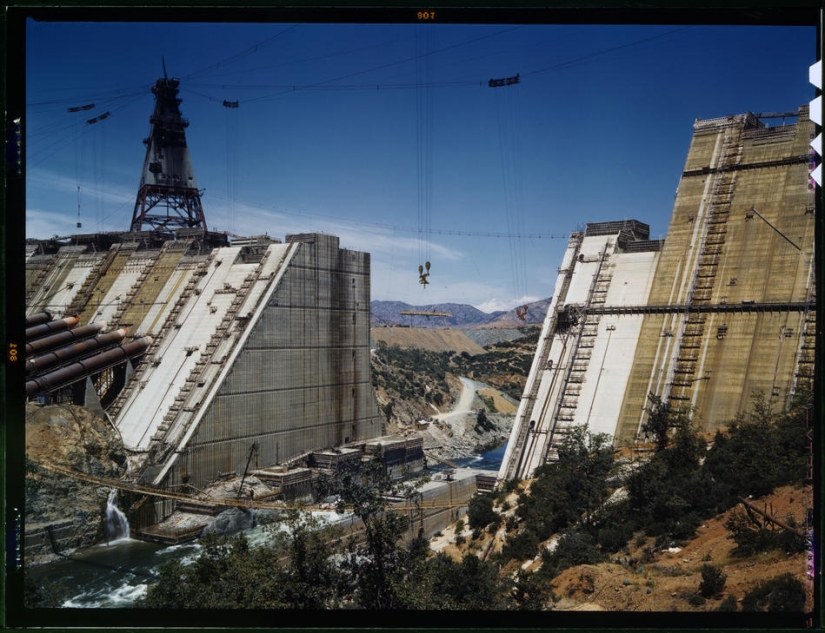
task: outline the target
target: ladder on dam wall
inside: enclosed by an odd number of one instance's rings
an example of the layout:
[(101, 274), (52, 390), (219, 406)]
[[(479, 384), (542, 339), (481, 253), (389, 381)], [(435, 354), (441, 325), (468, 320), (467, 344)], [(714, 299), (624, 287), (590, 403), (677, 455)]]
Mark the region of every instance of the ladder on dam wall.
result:
[[(557, 404), (542, 463), (558, 460), (558, 449), (564, 442), (574, 423), (579, 397), (595, 344), (601, 316), (597, 314), (589, 314), (585, 313), (570, 354), (565, 377), (562, 386), (562, 392)], [(603, 307), (612, 277), (612, 268), (608, 261), (610, 257), (608, 242), (602, 252), (597, 270), (593, 277), (587, 296), (585, 311), (592, 307)]]
[(802, 328), (796, 359), (795, 370), (790, 391), (789, 389), (787, 406), (790, 407), (792, 398), (794, 397), (801, 381), (813, 394), (813, 382), (815, 362), (816, 342), (816, 296), (815, 269), (812, 265), (810, 275)]
[(736, 174), (734, 167), (741, 162), (742, 151), (741, 128), (737, 125), (728, 125), (725, 130), (707, 216), (704, 220), (703, 232), (698, 259), (687, 297), (684, 323), (682, 328), (676, 360), (674, 365), (669, 398), (684, 405), (691, 400), (693, 383), (697, 381), (695, 376), (705, 331), (706, 316), (690, 309), (711, 304), (718, 268), (724, 249)]
[(199, 263), (194, 271), (190, 276), (187, 283), (167, 317), (158, 335), (154, 337), (152, 342), (145, 352), (142, 362), (138, 365), (132, 378), (123, 389), (107, 412), (114, 420), (133, 391), (143, 387), (142, 379), (146, 372), (147, 366), (152, 367), (159, 365), (161, 360), (155, 356), (160, 346), (174, 326), (181, 311), (193, 293), (202, 276), (206, 276), (208, 267), (214, 256), (214, 250), (204, 261)]
[(514, 449), (511, 454), (510, 462), (505, 472), (505, 479), (510, 480), (520, 475), (519, 471), (529, 435), (532, 428), (530, 424), (541, 383), (542, 372), (547, 369), (553, 340), (556, 334), (558, 306), (565, 301), (571, 281), (584, 236), (584, 232), (573, 232), (570, 239), (574, 247), (573, 254), (568, 268), (559, 271), (563, 276), (556, 303), (556, 312), (550, 315), (550, 322), (540, 347), (537, 351), (540, 355), (529, 393), (522, 396), (524, 407), (521, 419), (517, 422), (519, 430)]
[[(260, 278), (270, 253), (268, 250), (257, 263), (256, 267), (244, 279), (237, 289), (226, 284), (221, 288), (215, 290), (215, 294), (230, 294), (234, 295), (229, 307), (216, 328), (184, 382), (173, 402), (151, 439), (149, 447), (151, 459), (147, 460), (157, 462), (165, 460), (173, 446), (165, 442), (167, 434), (182, 411), (191, 414), (196, 413), (201, 402), (192, 403), (188, 401), (194, 389), (204, 384), (206, 370), (211, 364), (222, 365), (227, 361), (228, 353), (216, 358), (215, 354), (220, 344), (228, 338), (232, 324), (236, 321), (237, 314), (249, 295), (252, 287)], [(275, 273), (284, 265), (282, 260)], [(192, 417), (185, 423), (190, 425)]]
[[(51, 255), (49, 259), (38, 266), (37, 271), (29, 283), (29, 288), (26, 293), (25, 302), (25, 306), (31, 306), (38, 293), (43, 291), (43, 284), (56, 266), (57, 255)], [(73, 312), (67, 312), (67, 314), (73, 314)]]
[(67, 310), (67, 314), (79, 314), (84, 312), (100, 280), (106, 273), (120, 250), (121, 244), (116, 242), (107, 252), (106, 255), (96, 262), (82, 284), (72, 303)]
[(136, 297), (144, 286), (148, 278), (153, 272), (158, 262), (168, 249), (169, 242), (165, 242), (159, 251), (153, 253), (151, 257), (144, 261), (141, 267), (141, 271), (139, 275), (120, 302), (111, 320), (113, 327), (128, 326), (136, 325), (131, 323), (125, 324), (121, 323), (121, 319), (132, 306)]

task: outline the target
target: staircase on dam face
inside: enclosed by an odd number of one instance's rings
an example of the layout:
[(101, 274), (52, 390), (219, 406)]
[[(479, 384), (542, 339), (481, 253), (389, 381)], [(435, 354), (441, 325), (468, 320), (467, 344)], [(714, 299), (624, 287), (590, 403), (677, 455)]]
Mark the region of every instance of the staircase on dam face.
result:
[(705, 306), (711, 304), (719, 264), (724, 248), (736, 173), (732, 168), (741, 162), (742, 149), (741, 132), (738, 126), (728, 126), (725, 130), (707, 215), (705, 219), (699, 255), (686, 302), (687, 307), (671, 384), (670, 399), (679, 404), (687, 404), (691, 401), (693, 383), (697, 380), (695, 376), (704, 335), (706, 316), (691, 311), (691, 306)]
[(791, 404), (790, 400), (800, 388), (809, 388), (813, 394), (813, 384), (816, 343), (816, 303), (815, 280), (815, 271), (812, 266), (810, 277), (803, 323), (796, 363), (796, 371), (793, 378), (793, 384), (788, 396), (789, 400), (787, 406)]
[(194, 273), (190, 275), (186, 285), (166, 319), (158, 335), (153, 337), (153, 341), (147, 349), (143, 360), (138, 366), (133, 376), (107, 411), (111, 418), (115, 419), (133, 391), (144, 387), (141, 380), (146, 372), (147, 366), (157, 366), (161, 360), (156, 355), (162, 343), (168, 334), (175, 326), (183, 308), (195, 290), (202, 277), (207, 274), (208, 267), (215, 254), (211, 253), (205, 261), (198, 264)]
[(260, 277), (270, 253), (267, 251), (260, 259), (255, 269), (246, 276), (239, 288), (234, 288), (227, 284), (222, 288), (215, 290), (216, 294), (234, 294), (232, 302), (196, 362), (150, 441), (149, 451), (155, 455), (155, 461), (164, 460), (172, 446), (164, 443), (166, 435), (181, 411), (195, 413), (201, 402), (187, 402), (193, 390), (197, 387), (203, 386), (204, 374), (210, 364), (222, 365), (226, 362), (227, 354), (216, 358), (215, 353), (221, 342), (227, 337), (231, 326), (254, 284)]
[[(51, 256), (48, 260), (39, 265), (36, 273), (29, 283), (29, 288), (26, 293), (25, 305), (30, 306), (38, 293), (42, 291), (44, 282), (55, 267), (56, 260), (56, 256)], [(68, 314), (72, 314), (70, 311)]]
[[(533, 411), (541, 384), (541, 375), (544, 370), (551, 369), (548, 365), (553, 340), (556, 334), (557, 315), (552, 313), (550, 323), (547, 329), (538, 353), (540, 357), (536, 366), (537, 372), (533, 379), (530, 392), (522, 396), (524, 403), (523, 415), (520, 420), (519, 432), (510, 462), (507, 466), (505, 479), (509, 480), (519, 476), (517, 472), (521, 456), (524, 451), (531, 428), (528, 422), (532, 419)], [(563, 274), (562, 282), (557, 297), (557, 305), (563, 304), (567, 295), (584, 236), (583, 232), (576, 232), (571, 235), (571, 240), (573, 247), (573, 254), (568, 268), (558, 271)]]
[(595, 344), (601, 315), (587, 313), (588, 309), (595, 307), (604, 307), (608, 290), (612, 277), (612, 267), (609, 261), (608, 245), (606, 245), (599, 261), (599, 266), (593, 278), (587, 297), (584, 320), (580, 325), (578, 334), (571, 350), (561, 395), (554, 415), (551, 433), (543, 462), (558, 460), (558, 449), (564, 442), (574, 423), (579, 397)]
[(150, 274), (152, 273), (157, 263), (166, 251), (168, 247), (168, 243), (164, 243), (161, 249), (143, 263), (139, 276), (126, 293), (121, 299), (115, 312), (111, 320), (113, 327), (130, 326), (134, 324), (124, 324), (121, 322), (126, 312), (133, 304), (137, 295), (143, 287)]
[(121, 244), (118, 243), (112, 246), (103, 258), (102, 258), (94, 265), (82, 284), (72, 303), (67, 310), (67, 314), (79, 314), (83, 312), (91, 299), (95, 289), (103, 276), (108, 271), (109, 267), (114, 260), (119, 251)]

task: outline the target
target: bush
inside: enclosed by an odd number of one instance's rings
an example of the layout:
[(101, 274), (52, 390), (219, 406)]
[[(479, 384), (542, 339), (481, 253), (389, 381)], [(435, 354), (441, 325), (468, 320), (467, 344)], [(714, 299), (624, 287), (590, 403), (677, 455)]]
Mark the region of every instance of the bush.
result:
[(611, 553), (617, 552), (623, 547), (627, 545), (628, 541), (633, 535), (633, 525), (625, 522), (624, 524), (612, 525), (599, 529), (597, 535), (597, 540), (603, 551)]
[(524, 529), (513, 536), (507, 538), (502, 549), (501, 555), (504, 560), (508, 560), (512, 559), (519, 560), (523, 560), (532, 559), (536, 554), (539, 542), (537, 535), (531, 529)]
[(718, 608), (718, 611), (725, 612), (733, 612), (738, 610), (738, 606), (737, 599), (732, 595), (728, 595), (722, 602)]
[(701, 570), (702, 580), (699, 588), (700, 594), (705, 597), (711, 597), (720, 594), (724, 588), (726, 580), (726, 575), (722, 572), (720, 568), (710, 564), (704, 564)]
[(805, 551), (807, 547), (807, 538), (791, 530), (773, 531), (754, 524), (742, 511), (733, 512), (724, 526), (731, 532), (730, 537), (737, 543), (737, 547), (732, 550), (732, 555), (744, 557), (776, 549), (780, 549), (790, 554), (799, 553)]
[(687, 598), (687, 602), (693, 606), (699, 606), (703, 605), (706, 601), (704, 597), (698, 594), (692, 594)]
[(551, 552), (543, 551), (542, 560), (557, 573), (574, 566), (586, 564), (597, 564), (603, 561), (604, 557), (594, 545), (594, 539), (585, 532), (568, 532), (559, 539), (555, 549)]
[(493, 508), (493, 500), (491, 496), (484, 494), (476, 494), (470, 500), (468, 506), (468, 519), (470, 527), (474, 529), (483, 529), (493, 522), (497, 528), (501, 520), (501, 518)]
[(787, 573), (760, 584), (743, 598), (742, 607), (744, 611), (795, 612), (803, 612), (805, 605), (806, 596), (803, 584), (789, 573)]

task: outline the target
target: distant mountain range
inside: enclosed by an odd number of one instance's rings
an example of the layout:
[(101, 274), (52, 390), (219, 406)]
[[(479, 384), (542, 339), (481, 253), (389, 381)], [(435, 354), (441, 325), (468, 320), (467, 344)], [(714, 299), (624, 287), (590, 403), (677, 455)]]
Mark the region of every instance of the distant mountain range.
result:
[[(445, 303), (417, 306), (395, 301), (371, 301), (371, 326), (399, 325), (412, 327), (475, 328), (487, 327), (492, 328), (513, 327), (543, 323), (551, 299), (545, 299), (529, 304), (524, 320), (520, 319), (515, 310), (486, 313), (468, 304)], [(449, 313), (451, 317), (437, 316), (411, 315), (401, 314), (406, 311), (437, 313)]]

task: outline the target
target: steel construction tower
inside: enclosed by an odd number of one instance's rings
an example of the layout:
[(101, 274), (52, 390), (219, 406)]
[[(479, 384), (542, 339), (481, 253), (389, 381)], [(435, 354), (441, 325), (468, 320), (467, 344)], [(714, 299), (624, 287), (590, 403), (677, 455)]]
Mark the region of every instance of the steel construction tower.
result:
[(131, 221), (130, 231), (140, 231), (144, 225), (149, 225), (154, 230), (162, 232), (172, 232), (177, 228), (202, 228), (205, 233), (207, 228), (199, 191), (197, 186), (185, 136), (185, 129), (190, 123), (182, 117), (179, 107), (181, 99), (177, 97), (179, 80), (167, 77), (164, 68), (164, 77), (158, 80), (152, 88), (155, 99), (155, 110), (150, 119), (151, 127), (149, 137), (143, 141), (147, 147), (140, 184)]

